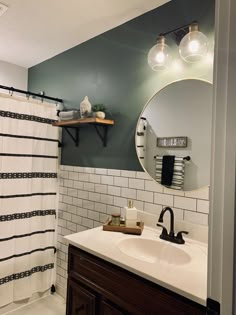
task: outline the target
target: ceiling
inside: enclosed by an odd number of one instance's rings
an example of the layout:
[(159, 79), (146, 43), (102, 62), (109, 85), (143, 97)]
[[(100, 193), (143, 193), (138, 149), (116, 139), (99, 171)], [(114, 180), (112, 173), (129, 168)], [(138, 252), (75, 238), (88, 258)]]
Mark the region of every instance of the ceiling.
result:
[(48, 59), (85, 41), (126, 22), (171, 0), (66, 0), (19, 0), (2, 0), (1, 2), (9, 7), (7, 11), (0, 17), (0, 60), (28, 68)]

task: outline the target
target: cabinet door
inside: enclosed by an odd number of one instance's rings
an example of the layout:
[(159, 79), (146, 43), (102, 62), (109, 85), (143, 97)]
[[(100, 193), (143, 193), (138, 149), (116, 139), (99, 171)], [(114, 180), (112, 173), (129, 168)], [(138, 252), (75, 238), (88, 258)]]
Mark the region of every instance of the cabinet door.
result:
[(67, 306), (67, 310), (66, 314), (69, 315), (95, 315), (96, 300), (96, 296), (91, 292), (86, 289), (75, 282), (69, 279), (68, 284)]
[(128, 315), (128, 313), (121, 311), (116, 307), (108, 302), (103, 300), (102, 302), (101, 300), (101, 315)]

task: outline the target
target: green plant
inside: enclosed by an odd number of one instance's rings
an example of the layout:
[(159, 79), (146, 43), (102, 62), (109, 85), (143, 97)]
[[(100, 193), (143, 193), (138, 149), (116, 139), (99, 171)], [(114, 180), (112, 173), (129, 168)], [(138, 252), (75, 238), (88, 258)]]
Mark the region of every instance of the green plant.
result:
[(106, 107), (102, 104), (96, 104), (92, 106), (92, 108), (93, 112), (97, 112), (100, 111), (105, 112), (106, 111)]

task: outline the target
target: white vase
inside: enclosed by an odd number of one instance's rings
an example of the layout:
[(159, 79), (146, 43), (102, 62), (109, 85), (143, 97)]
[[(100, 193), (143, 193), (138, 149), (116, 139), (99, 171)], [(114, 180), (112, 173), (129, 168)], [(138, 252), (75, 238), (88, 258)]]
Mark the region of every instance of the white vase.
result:
[(92, 108), (91, 104), (88, 99), (88, 96), (85, 96), (84, 100), (80, 103), (80, 114), (81, 118), (85, 118), (89, 116), (91, 112), (91, 108)]
[(101, 111), (97, 111), (95, 114), (97, 118), (104, 119), (105, 117), (105, 113)]

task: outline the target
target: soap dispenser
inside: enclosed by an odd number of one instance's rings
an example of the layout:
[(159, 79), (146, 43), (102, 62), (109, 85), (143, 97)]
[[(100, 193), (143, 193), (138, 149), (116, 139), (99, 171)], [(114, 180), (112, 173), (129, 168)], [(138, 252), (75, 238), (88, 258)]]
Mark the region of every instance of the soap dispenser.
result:
[(133, 206), (133, 202), (132, 200), (128, 200), (128, 206), (125, 207), (125, 211), (126, 225), (128, 227), (136, 227), (137, 223), (137, 209)]

